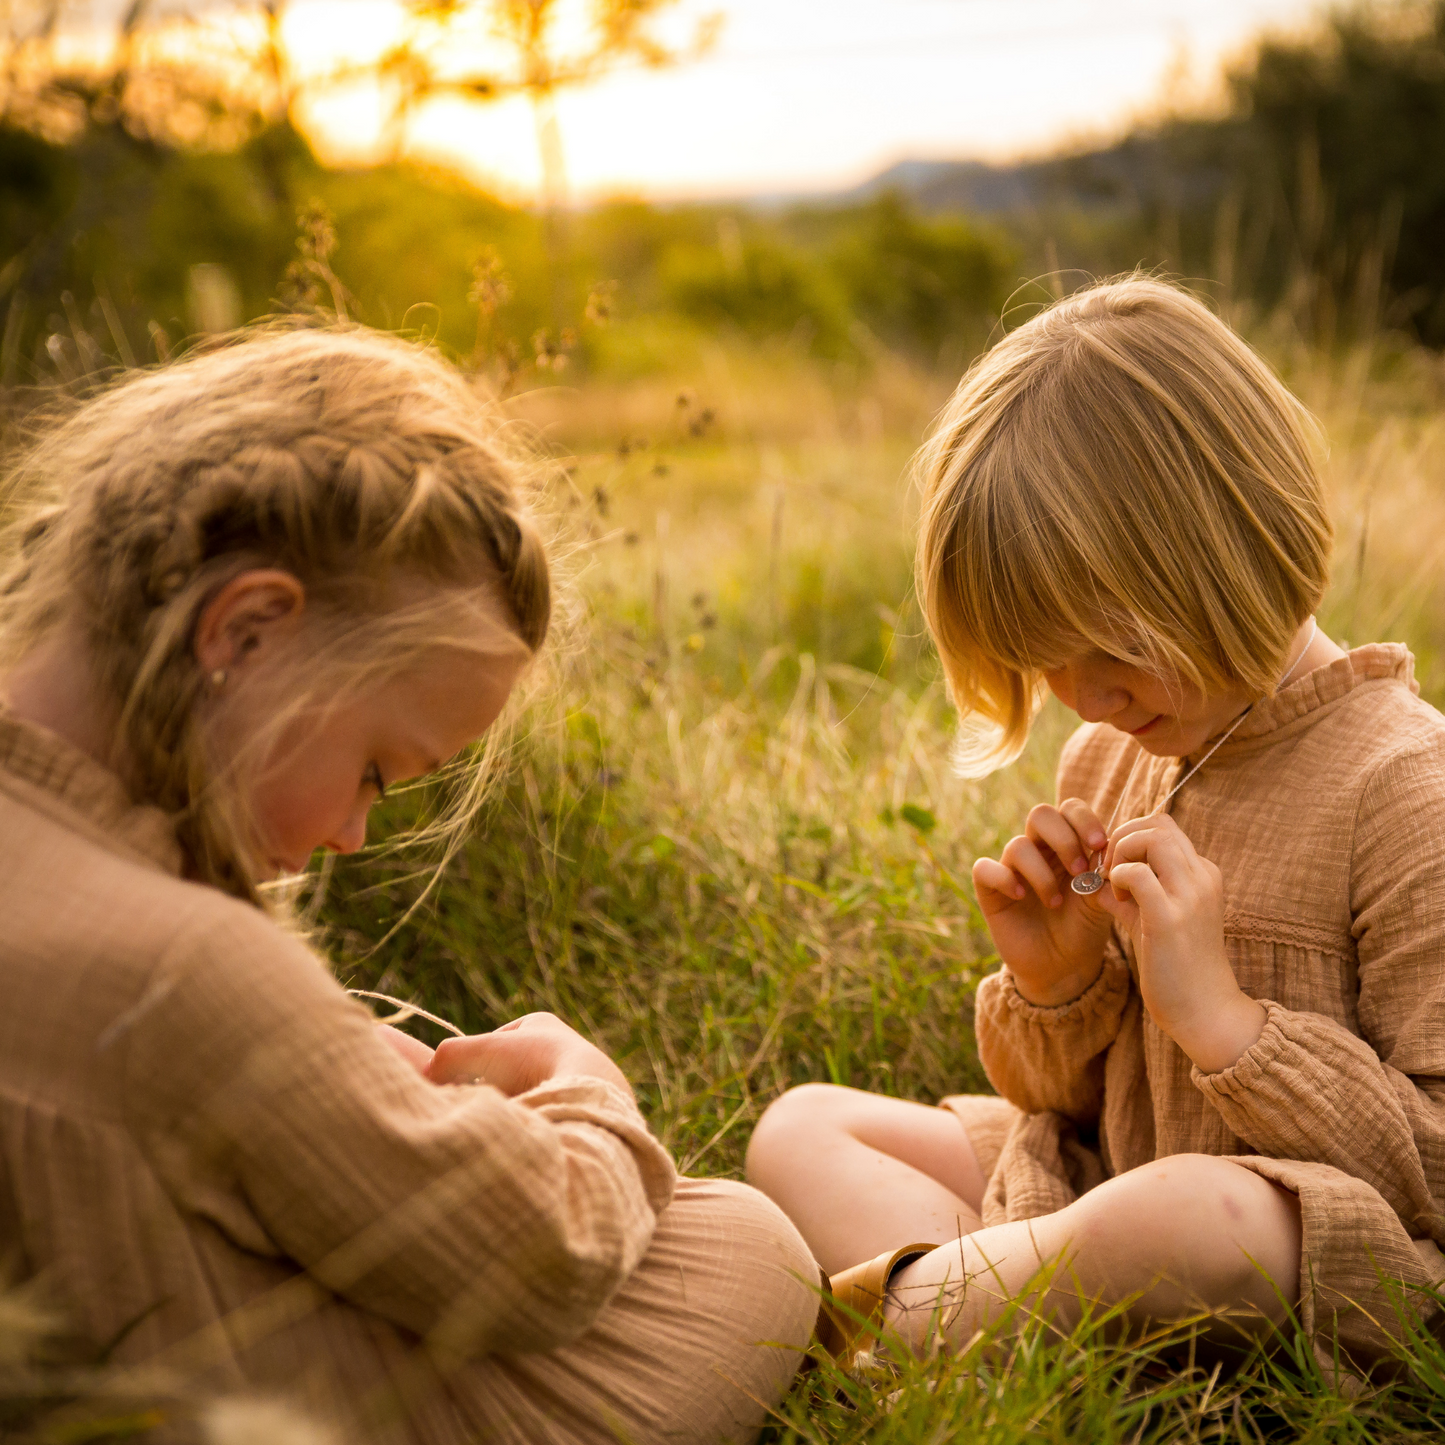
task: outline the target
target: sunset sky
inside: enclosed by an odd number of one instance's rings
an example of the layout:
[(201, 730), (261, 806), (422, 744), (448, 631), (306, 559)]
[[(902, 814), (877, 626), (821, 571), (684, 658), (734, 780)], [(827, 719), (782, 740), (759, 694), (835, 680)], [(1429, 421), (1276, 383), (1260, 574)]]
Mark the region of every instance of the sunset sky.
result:
[[(577, 199), (621, 192), (658, 198), (823, 190), (854, 184), (899, 158), (1009, 158), (1043, 151), (1073, 140), (1107, 137), (1172, 91), (1196, 100), (1214, 83), (1222, 59), (1238, 52), (1261, 28), (1296, 29), (1318, 12), (1316, 0), (683, 0), (666, 22), (669, 35), (683, 38), (709, 13), (725, 16), (720, 39), (707, 58), (661, 73), (630, 69), (563, 98), (559, 109), (570, 189)], [(534, 193), (539, 177), (533, 118), (524, 100), (483, 106), (434, 102), (409, 133), (412, 151), (451, 161), (484, 183), (514, 195)], [(315, 56), (344, 44), (357, 58), (379, 51), (395, 33), (398, 13), (389, 0), (300, 0), (290, 30), (294, 49)], [(379, 116), (374, 96), (354, 92), (317, 109), (310, 127), (330, 156), (361, 158), (374, 150)]]

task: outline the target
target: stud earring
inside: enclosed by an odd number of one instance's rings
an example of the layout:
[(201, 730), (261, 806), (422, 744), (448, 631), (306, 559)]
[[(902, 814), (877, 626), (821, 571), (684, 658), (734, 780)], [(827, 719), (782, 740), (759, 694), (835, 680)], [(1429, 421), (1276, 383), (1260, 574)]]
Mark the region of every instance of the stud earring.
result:
[(227, 679), (227, 674), (225, 670), (218, 668), (210, 674), (210, 681), (212, 685), (216, 690), (220, 690), (224, 685)]

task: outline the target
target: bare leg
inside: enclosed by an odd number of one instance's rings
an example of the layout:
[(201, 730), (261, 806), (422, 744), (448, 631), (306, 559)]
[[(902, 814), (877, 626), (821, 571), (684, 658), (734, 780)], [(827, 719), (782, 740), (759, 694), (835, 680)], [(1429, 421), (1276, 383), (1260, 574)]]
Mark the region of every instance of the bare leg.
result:
[(775, 1201), (794, 1222), (823, 1268), (834, 1273), (903, 1244), (919, 1240), (943, 1243), (980, 1228), (979, 1210), (986, 1182), (963, 1125), (950, 1111), (839, 1086), (811, 1084), (792, 1089), (769, 1107), (754, 1132), (747, 1155), (747, 1179)]
[(888, 1323), (917, 1349), (927, 1342), (935, 1320), (942, 1320), (947, 1342), (961, 1346), (996, 1313), (1002, 1300), (1020, 1296), (1045, 1262), (1062, 1262), (1046, 1300), (1040, 1302), (1066, 1330), (1078, 1321), (1082, 1298), (1113, 1304), (1138, 1294), (1127, 1314), (1130, 1324), (1185, 1318), (1205, 1310), (1235, 1312), (1211, 1325), (1206, 1335), (1225, 1345), (1280, 1323), (1298, 1299), (1301, 1233), (1298, 1202), (1293, 1195), (1239, 1165), (1206, 1155), (1178, 1155), (1147, 1165), (1102, 1184), (1065, 1209), (1037, 1219), (994, 1226), (940, 1248), (897, 1273), (889, 1293)]

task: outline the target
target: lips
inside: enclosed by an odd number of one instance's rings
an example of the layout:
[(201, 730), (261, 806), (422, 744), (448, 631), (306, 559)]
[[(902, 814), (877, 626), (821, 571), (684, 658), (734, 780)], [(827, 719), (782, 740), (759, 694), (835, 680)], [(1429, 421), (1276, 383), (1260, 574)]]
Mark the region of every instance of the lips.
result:
[(1131, 735), (1137, 737), (1144, 735), (1154, 728), (1162, 719), (1162, 715), (1157, 715), (1141, 727), (1135, 729), (1129, 730)]

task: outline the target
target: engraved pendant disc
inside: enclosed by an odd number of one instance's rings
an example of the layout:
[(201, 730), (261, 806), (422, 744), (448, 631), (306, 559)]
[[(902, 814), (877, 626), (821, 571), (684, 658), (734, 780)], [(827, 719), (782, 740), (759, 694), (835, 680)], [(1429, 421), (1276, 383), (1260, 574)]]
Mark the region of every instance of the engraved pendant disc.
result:
[(1071, 879), (1070, 887), (1077, 894), (1087, 896), (1095, 894), (1103, 888), (1105, 881), (1102, 875), (1096, 870), (1089, 870)]

